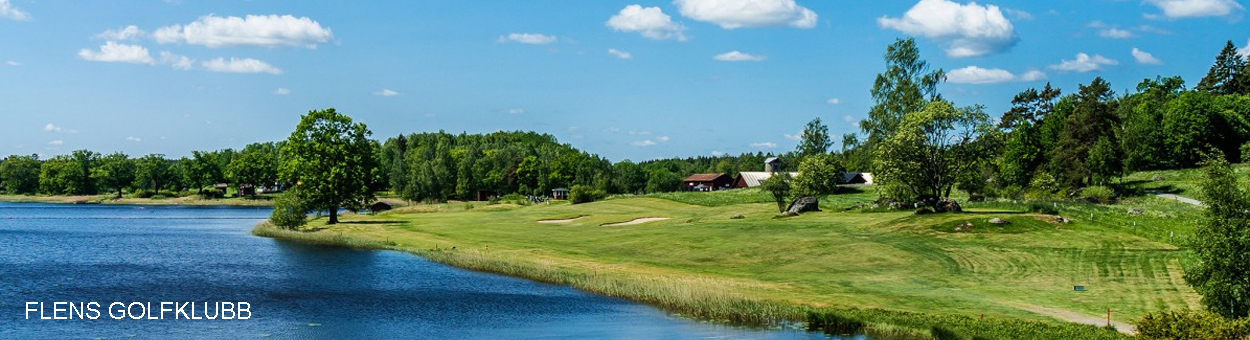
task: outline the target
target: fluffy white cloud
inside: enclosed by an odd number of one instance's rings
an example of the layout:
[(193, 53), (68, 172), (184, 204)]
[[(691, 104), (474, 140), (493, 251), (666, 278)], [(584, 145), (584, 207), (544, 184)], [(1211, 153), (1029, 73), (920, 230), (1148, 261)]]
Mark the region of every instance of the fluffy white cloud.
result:
[(1135, 47), (1131, 50), (1131, 55), (1135, 58), (1136, 62), (1140, 64), (1151, 65), (1157, 65), (1162, 64), (1162, 61), (1157, 58), (1150, 53), (1139, 49)]
[(783, 134), (783, 137), (789, 140), (798, 141), (802, 140), (802, 136), (801, 131), (800, 133), (792, 134)]
[(1246, 46), (1238, 50), (1239, 54), (1243, 56), (1243, 57), (1247, 57), (1250, 58), (1250, 40), (1248, 40)]
[(899, 18), (882, 17), (877, 20), (881, 27), (893, 29), (912, 35), (932, 38), (942, 43), (948, 56), (955, 57), (972, 57), (1005, 51), (1013, 46), (1019, 40), (1010, 21), (1006, 19), (998, 6), (992, 5), (983, 6), (973, 3), (964, 5), (946, 0), (921, 0)]
[(5, 62), (6, 65), (14, 67), (22, 65), (21, 64), (21, 63), (16, 61), (10, 60)]
[(204, 69), (215, 72), (234, 73), (257, 73), (282, 74), (283, 71), (263, 61), (250, 58), (236, 58), (232, 57), (228, 60), (220, 57), (214, 59), (202, 62), (201, 65)]
[(43, 131), (48, 132), (59, 132), (63, 131), (63, 128), (56, 126), (52, 123), (48, 123), (43, 127)]
[(559, 39), (555, 36), (545, 35), (537, 33), (513, 33), (499, 37), (498, 42), (517, 42), (527, 44), (535, 44), (537, 45), (554, 43)]
[(750, 146), (754, 148), (766, 148), (770, 149), (772, 148), (776, 148), (776, 144), (772, 142), (761, 142), (757, 143), (751, 143)]
[(521, 108), (514, 108), (503, 111), (508, 114), (517, 115), (526, 113), (525, 112), (525, 110)]
[(14, 20), (22, 21), (30, 19), (29, 14), (16, 8), (12, 6), (9, 0), (0, 0), (0, 17), (2, 17)]
[(1099, 31), (1099, 36), (1104, 38), (1119, 39), (1125, 39), (1133, 37), (1132, 32), (1116, 28), (1107, 28)]
[(174, 54), (167, 51), (162, 51), (160, 54), (160, 63), (168, 65), (176, 69), (183, 70), (189, 70), (193, 68), (194, 60), (186, 56)]
[(668, 142), (670, 139), (670, 137), (666, 136), (660, 136), (654, 139), (658, 142)]
[(608, 48), (608, 53), (620, 59), (632, 59), (632, 54), (628, 52), (623, 51), (612, 48), (610, 48), (609, 50)]
[(727, 153), (720, 151), (713, 151), (712, 150), (711, 155), (717, 157), (723, 156)]
[(1145, 2), (1155, 6), (1162, 10), (1164, 16), (1170, 19), (1175, 19), (1205, 17), (1220, 17), (1227, 16), (1244, 11), (1244, 7), (1234, 0), (1145, 0)]
[(830, 98), (826, 100), (826, 103), (830, 105), (837, 105), (841, 103), (840, 99), (838, 98)]
[(1020, 81), (1024, 82), (1042, 80), (1047, 78), (1046, 74), (1037, 70), (1031, 70), (1019, 75), (1014, 74), (1009, 71), (1001, 69), (989, 69), (976, 66), (968, 66), (963, 68), (955, 69), (947, 73), (948, 81), (952, 83), (969, 84), (993, 84)]
[(129, 136), (125, 138), (127, 141), (136, 142), (140, 142), (143, 140), (140, 138), (132, 136)]
[(104, 62), (116, 62), (142, 64), (155, 64), (155, 60), (151, 56), (148, 50), (144, 47), (136, 45), (120, 44), (113, 41), (108, 41), (105, 45), (101, 45), (98, 51), (87, 49), (82, 49), (78, 52), (78, 56), (84, 60)]
[(48, 143), (48, 144), (52, 146), (59, 146), (64, 144), (63, 140), (53, 140)]
[(631, 142), (631, 145), (639, 147), (647, 147), (656, 145), (657, 143), (653, 141), (648, 139), (649, 140), (646, 140)]
[(323, 27), (317, 22), (306, 17), (296, 17), (289, 15), (249, 15), (243, 18), (231, 16), (223, 17), (209, 15), (187, 25), (173, 25), (158, 29), (152, 34), (159, 43), (184, 43), (215, 48), (237, 46), (280, 47), (301, 47), (314, 48), (319, 44), (330, 41), (333, 37), (331, 30)]
[(145, 32), (134, 25), (130, 25), (125, 27), (117, 29), (110, 29), (96, 35), (96, 38), (107, 40), (120, 41), (136, 39), (145, 35)]
[(695, 20), (717, 24), (725, 29), (733, 29), (745, 27), (788, 26), (799, 28), (811, 28), (816, 25), (818, 16), (814, 11), (796, 4), (794, 0), (677, 0), (673, 3), (678, 6), (680, 13), (684, 16)]
[(1119, 62), (1096, 54), (1092, 57), (1085, 53), (1078, 53), (1075, 60), (1064, 60), (1059, 64), (1051, 65), (1050, 68), (1063, 71), (1067, 71), (1083, 73), (1102, 70), (1103, 66), (1119, 65)]
[(383, 89), (372, 93), (376, 96), (389, 97), (397, 96), (401, 94), (396, 91), (389, 89)]
[(271, 92), (276, 95), (287, 95), (291, 93), (290, 89), (284, 88), (278, 88)]
[(735, 62), (736, 61), (762, 61), (766, 59), (766, 57), (753, 55), (736, 51), (732, 51), (730, 52), (724, 53), (713, 57), (715, 60)]
[(688, 38), (683, 33), (686, 27), (673, 21), (669, 15), (663, 13), (659, 7), (645, 7), (635, 4), (630, 4), (608, 20), (605, 25), (616, 31), (627, 32), (638, 32), (644, 37), (656, 40), (674, 39), (680, 41), (684, 41)]

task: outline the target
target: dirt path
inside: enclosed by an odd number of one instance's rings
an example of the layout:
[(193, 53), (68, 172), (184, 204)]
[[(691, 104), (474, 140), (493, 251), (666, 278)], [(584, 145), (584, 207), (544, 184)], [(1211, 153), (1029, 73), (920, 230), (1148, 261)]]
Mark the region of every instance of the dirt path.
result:
[(1152, 194), (1159, 197), (1164, 198), (1170, 199), (1185, 203), (1190, 204), (1201, 207), (1206, 207), (1201, 201), (1191, 198), (1181, 196), (1172, 194), (1160, 193), (1152, 193)]
[(649, 217), (645, 218), (640, 218), (624, 222), (605, 224), (601, 226), (623, 226), (636, 225), (645, 223), (659, 221), (668, 220), (671, 218), (661, 217)]
[[(1090, 316), (1068, 311), (1053, 309), (1040, 306), (1024, 306), (1023, 309), (1039, 314), (1049, 316), (1068, 321), (1078, 323), (1099, 326), (1104, 326), (1108, 323), (1105, 316), (1099, 317)], [(1126, 334), (1135, 335), (1136, 332), (1132, 325), (1127, 323), (1118, 321), (1114, 319), (1115, 315), (1113, 310), (1111, 324), (1119, 331)]]

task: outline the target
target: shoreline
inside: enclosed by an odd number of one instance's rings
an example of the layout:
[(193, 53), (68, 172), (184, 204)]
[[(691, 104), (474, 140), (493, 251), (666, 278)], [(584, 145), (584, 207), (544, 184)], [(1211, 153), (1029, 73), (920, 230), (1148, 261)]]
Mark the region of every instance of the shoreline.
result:
[(272, 200), (262, 198), (256, 199), (242, 198), (203, 199), (190, 196), (160, 199), (142, 198), (125, 198), (115, 199), (113, 195), (50, 196), (44, 195), (0, 195), (0, 202), (13, 203), (39, 203), (72, 205), (77, 204), (130, 205), (173, 206), (179, 205), (188, 206), (254, 207), (269, 207), (273, 205)]
[[(541, 282), (568, 286), (594, 294), (624, 299), (648, 305), (682, 317), (737, 326), (773, 328), (796, 325), (808, 331), (822, 331), (832, 335), (865, 334), (874, 339), (902, 340), (943, 338), (955, 334), (1008, 332), (1018, 339), (1131, 339), (1129, 334), (1101, 331), (1102, 327), (1064, 322), (1046, 322), (1003, 317), (987, 317), (979, 319), (970, 316), (871, 309), (830, 307), (798, 301), (773, 301), (751, 296), (749, 288), (731, 278), (674, 273), (670, 275), (642, 276), (626, 267), (600, 263), (576, 263), (574, 259), (561, 259), (485, 249), (462, 249), (401, 244), (343, 226), (352, 222), (331, 226), (319, 226), (310, 231), (294, 231), (277, 228), (265, 221), (252, 228), (252, 235), (284, 240), (332, 245), (363, 249), (402, 251), (435, 262), (462, 269), (505, 275)], [(1028, 330), (1032, 335), (1010, 333), (1010, 330)]]

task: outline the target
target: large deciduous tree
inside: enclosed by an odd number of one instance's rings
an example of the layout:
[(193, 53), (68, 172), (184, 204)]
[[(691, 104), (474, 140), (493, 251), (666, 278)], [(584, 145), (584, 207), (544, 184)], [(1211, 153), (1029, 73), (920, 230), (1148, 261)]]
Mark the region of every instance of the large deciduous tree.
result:
[(937, 91), (937, 86), (946, 80), (945, 72), (941, 69), (930, 71), (928, 63), (921, 58), (919, 50), (913, 38), (897, 40), (887, 47), (885, 56), (886, 71), (877, 75), (870, 93), (874, 101), (867, 118), (861, 122), (861, 128), (867, 136), (866, 144), (871, 149), (878, 143), (892, 136), (901, 123), (905, 115), (923, 109), (928, 102), (942, 98)]
[(1087, 163), (1089, 152), (1099, 139), (1106, 138), (1118, 149), (1118, 138), (1116, 134), (1119, 118), (1116, 114), (1114, 95), (1108, 82), (1098, 76), (1088, 85), (1081, 85), (1070, 114), (1066, 118), (1063, 129), (1052, 155), (1050, 166), (1052, 172), (1062, 185), (1070, 187), (1080, 187), (1092, 181), (1092, 173)]
[(136, 171), (135, 182), (137, 187), (150, 189), (154, 193), (159, 193), (160, 190), (174, 180), (170, 162), (163, 154), (150, 154), (136, 160)]
[(835, 193), (846, 169), (835, 155), (824, 154), (807, 157), (800, 162), (798, 169), (800, 175), (794, 178), (792, 185), (793, 194), (794, 198), (805, 197), (820, 197)]
[(3, 162), (0, 162), (0, 177), (3, 181), (5, 191), (10, 194), (33, 194), (39, 189), (40, 162), (36, 156), (26, 156), (15, 155), (7, 157)]
[(94, 169), (94, 175), (99, 181), (100, 187), (112, 190), (115, 194), (115, 198), (121, 198), (123, 189), (130, 187), (134, 182), (136, 175), (136, 169), (135, 162), (123, 153), (114, 153), (100, 158), (99, 162), (99, 166)]
[(371, 133), (364, 123), (354, 123), (350, 117), (330, 109), (311, 111), (302, 117), (294, 132), (290, 135), (282, 149), (283, 158), (280, 168), (280, 180), (298, 187), (299, 198), (311, 208), (329, 211), (328, 225), (338, 223), (338, 208), (359, 209), (374, 199), (370, 185), (377, 167), (372, 143), (367, 139)]
[(987, 144), (980, 140), (992, 131), (988, 117), (980, 107), (957, 108), (945, 100), (937, 100), (930, 103), (921, 110), (905, 116), (896, 133), (881, 143), (876, 155), (876, 181), (898, 190), (889, 190), (884, 194), (892, 196), (909, 195), (913, 197), (893, 197), (897, 199), (909, 199), (917, 197), (949, 197), (951, 190), (964, 173), (976, 169), (982, 158), (987, 157), (981, 148)]
[(1201, 302), (1213, 312), (1232, 318), (1242, 318), (1250, 314), (1250, 257), (1245, 256), (1250, 250), (1250, 200), (1250, 195), (1221, 154), (1207, 158), (1201, 183), (1203, 200), (1207, 207), (1203, 221), (1195, 228), (1193, 237), (1190, 242), (1190, 248), (1194, 253), (1196, 261), (1185, 267), (1184, 278), (1201, 296)]
[(825, 124), (823, 124), (820, 118), (815, 118), (807, 124), (802, 133), (800, 141), (796, 148), (796, 152), (800, 158), (804, 158), (819, 155), (823, 155), (828, 153), (833, 144), (828, 128)]

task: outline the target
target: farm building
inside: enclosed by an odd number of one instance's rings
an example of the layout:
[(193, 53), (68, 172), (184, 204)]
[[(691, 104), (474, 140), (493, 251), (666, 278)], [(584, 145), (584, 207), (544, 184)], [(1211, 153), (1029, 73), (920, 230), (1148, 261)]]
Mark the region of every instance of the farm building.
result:
[(873, 177), (871, 173), (865, 173), (847, 172), (849, 173), (844, 173), (840, 184), (864, 184), (868, 185), (873, 184)]
[[(735, 181), (733, 188), (744, 188), (757, 187), (765, 180), (766, 180), (776, 173), (773, 172), (741, 172)], [(796, 177), (800, 174), (796, 172), (790, 172), (791, 177)]]
[(733, 187), (734, 182), (734, 178), (728, 175), (720, 173), (710, 173), (708, 174), (695, 174), (685, 179), (683, 183), (683, 190), (688, 191), (712, 191), (728, 189)]

